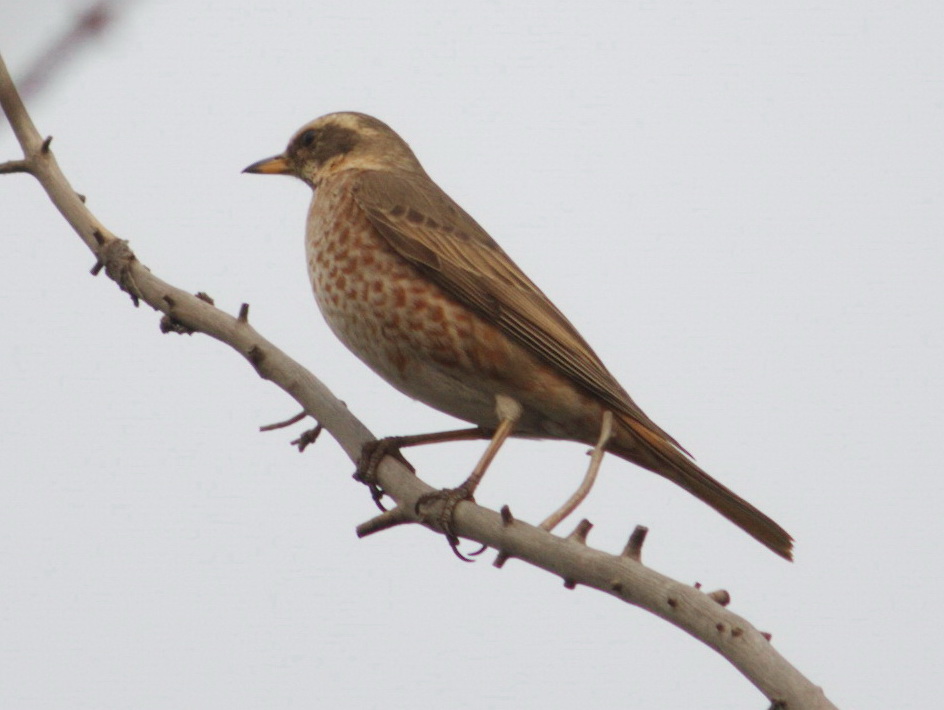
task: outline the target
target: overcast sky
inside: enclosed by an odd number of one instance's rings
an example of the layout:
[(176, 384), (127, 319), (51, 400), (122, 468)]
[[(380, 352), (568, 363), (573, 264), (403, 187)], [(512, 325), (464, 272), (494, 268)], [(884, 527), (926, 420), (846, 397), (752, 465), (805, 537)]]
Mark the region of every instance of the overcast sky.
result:
[[(796, 563), (786, 563), (673, 485), (615, 458), (606, 459), (597, 487), (578, 514), (595, 522), (590, 544), (617, 553), (635, 524), (650, 526), (646, 563), (678, 580), (731, 591), (733, 610), (772, 635), (777, 648), (842, 708), (928, 708), (940, 703), (942, 565), (944, 338), (944, 6), (939, 3), (361, 2), (141, 2), (123, 8), (106, 35), (65, 67), (29, 107), (65, 171), (94, 212), (162, 278), (191, 291), (205, 290), (228, 312), (249, 301), (254, 326), (323, 379), (378, 436), (452, 428), (457, 422), (397, 393), (336, 343), (311, 298), (301, 243), (309, 190), (299, 182), (240, 174), (247, 164), (280, 151), (296, 127), (321, 114), (347, 108), (375, 114), (405, 136), (431, 175), (490, 232), (575, 324), (646, 412), (684, 444), (706, 469), (785, 526), (797, 538)], [(762, 708), (764, 698), (721, 657), (661, 620), (518, 563), (462, 565), (437, 535), (404, 527), (359, 542), (353, 528), (375, 512), (366, 490), (349, 480), (353, 467), (328, 436), (301, 456), (287, 444), (298, 432), (257, 433), (258, 426), (291, 416), (298, 407), (230, 350), (203, 336), (160, 335), (156, 313), (134, 307), (106, 278), (90, 278), (91, 256), (29, 177), (0, 178), (0, 293), (4, 338), (0, 361), (0, 708), (488, 708), (495, 707)], [(500, 454), (476, 498), (537, 522), (569, 494), (583, 473), (586, 446), (514, 441)], [(19, 76), (69, 22), (79, 4), (44, 0), (0, 7), (0, 51)], [(409, 453), (425, 479), (443, 487), (464, 479), (484, 445), (471, 442)], [(0, 161), (20, 155), (8, 129), (0, 126)]]

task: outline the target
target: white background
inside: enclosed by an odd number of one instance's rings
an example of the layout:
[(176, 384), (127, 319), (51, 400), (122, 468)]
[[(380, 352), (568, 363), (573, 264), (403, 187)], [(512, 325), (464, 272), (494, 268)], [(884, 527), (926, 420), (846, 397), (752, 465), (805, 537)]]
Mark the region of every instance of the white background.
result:
[[(606, 459), (597, 488), (579, 513), (595, 522), (590, 543), (617, 553), (637, 522), (651, 527), (644, 560), (683, 581), (731, 590), (734, 610), (771, 634), (778, 649), (843, 708), (928, 708), (940, 703), (942, 562), (942, 268), (944, 252), (944, 5), (933, 3), (582, 2), (180, 2), (126, 5), (105, 38), (73, 60), (29, 107), (68, 175), (94, 212), (160, 276), (185, 289), (206, 291), (232, 313), (246, 300), (255, 326), (320, 376), (379, 436), (451, 428), (456, 422), (395, 392), (334, 341), (311, 300), (301, 248), (309, 190), (299, 182), (239, 174), (244, 165), (280, 151), (296, 127), (325, 112), (349, 109), (376, 114), (406, 137), (432, 176), (480, 221), (574, 322), (644, 409), (694, 453), (704, 467), (784, 525), (797, 538), (797, 563), (788, 565), (681, 490), (616, 458)], [(503, 569), (458, 563), (439, 536), (404, 527), (358, 542), (353, 527), (375, 513), (365, 489), (349, 480), (352, 467), (329, 436), (301, 456), (287, 444), (296, 432), (257, 434), (257, 427), (292, 415), (298, 408), (230, 350), (203, 336), (160, 335), (157, 314), (132, 305), (106, 278), (87, 275), (93, 260), (30, 177), (0, 179), (0, 323), (0, 708), (528, 708), (533, 707), (762, 708), (765, 699), (718, 655), (659, 619), (512, 561)], [(486, 477), (478, 500), (536, 522), (567, 495), (582, 476), (585, 446), (513, 441)], [(0, 50), (17, 74), (70, 22), (77, 5), (47, 0), (0, 7)], [(464, 478), (483, 446), (476, 442), (409, 453), (426, 479), (438, 486)], [(20, 155), (8, 128), (0, 128), (0, 161)]]

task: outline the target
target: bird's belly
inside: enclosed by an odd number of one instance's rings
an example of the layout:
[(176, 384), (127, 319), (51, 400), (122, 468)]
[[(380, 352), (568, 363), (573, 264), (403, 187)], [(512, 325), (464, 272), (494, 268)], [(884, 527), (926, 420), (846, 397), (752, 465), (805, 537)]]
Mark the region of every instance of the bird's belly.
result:
[(468, 346), (473, 326), (451, 311), (449, 304), (432, 302), (426, 288), (410, 279), (404, 280), (375, 275), (365, 280), (366, 272), (337, 280), (315, 273), (313, 280), (313, 289), (321, 311), (335, 335), (367, 365), (400, 391), (444, 412), (473, 423), (489, 425), (494, 421), (494, 393), (481, 376), (473, 376), (475, 369)]

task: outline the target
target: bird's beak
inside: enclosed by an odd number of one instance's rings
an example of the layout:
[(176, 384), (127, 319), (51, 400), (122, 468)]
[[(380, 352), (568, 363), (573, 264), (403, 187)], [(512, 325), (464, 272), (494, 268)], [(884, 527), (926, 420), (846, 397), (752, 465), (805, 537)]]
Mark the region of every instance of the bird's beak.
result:
[(292, 174), (293, 170), (284, 155), (279, 155), (261, 160), (254, 163), (245, 168), (242, 172), (246, 173), (265, 174)]

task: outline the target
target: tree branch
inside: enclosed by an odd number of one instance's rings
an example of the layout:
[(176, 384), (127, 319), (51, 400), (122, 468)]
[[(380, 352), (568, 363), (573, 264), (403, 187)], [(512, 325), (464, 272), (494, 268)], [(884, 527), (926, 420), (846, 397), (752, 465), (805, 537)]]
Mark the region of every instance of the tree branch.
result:
[[(613, 555), (587, 547), (586, 539), (591, 524), (583, 520), (569, 537), (561, 538), (514, 518), (506, 505), (501, 514), (472, 503), (463, 503), (456, 508), (453, 527), (458, 534), (500, 551), (496, 564), (515, 557), (559, 576), (570, 589), (578, 585), (592, 587), (663, 618), (723, 655), (779, 708), (834, 708), (820, 689), (805, 678), (774, 649), (767, 636), (723, 606), (729, 596), (722, 590), (708, 594), (662, 575), (639, 562), (645, 531), (638, 527), (621, 555)], [(103, 269), (137, 303), (142, 301), (164, 314), (161, 325), (165, 332), (202, 332), (228, 345), (246, 358), (260, 376), (276, 384), (292, 397), (336, 439), (353, 462), (358, 460), (363, 446), (375, 437), (317, 378), (257, 332), (248, 322), (248, 306), (236, 318), (216, 308), (206, 295), (194, 296), (161, 280), (137, 260), (128, 243), (111, 233), (87, 208), (61, 172), (46, 140), (36, 130), (0, 57), (0, 102), (24, 151), (24, 159), (0, 164), (0, 173), (26, 172), (35, 176), (58, 209), (96, 257), (95, 275)], [(417, 498), (434, 490), (389, 455), (377, 469), (378, 484), (396, 503), (396, 507), (357, 527), (361, 537), (403, 523), (420, 523), (435, 530), (436, 506), (425, 507), (423, 517), (414, 510)]]
[(117, 11), (116, 3), (102, 0), (91, 4), (79, 12), (70, 26), (45, 49), (19, 81), (20, 90), (24, 96), (31, 97), (36, 95), (59, 71), (66, 64), (86, 45), (103, 34), (113, 22)]

